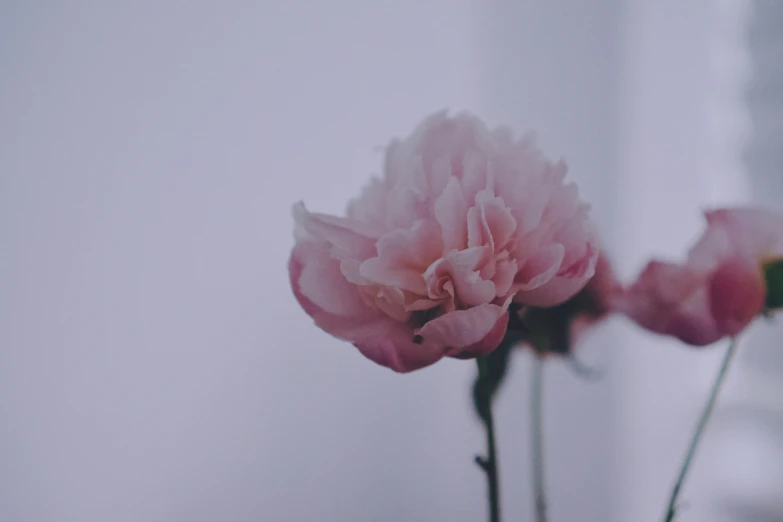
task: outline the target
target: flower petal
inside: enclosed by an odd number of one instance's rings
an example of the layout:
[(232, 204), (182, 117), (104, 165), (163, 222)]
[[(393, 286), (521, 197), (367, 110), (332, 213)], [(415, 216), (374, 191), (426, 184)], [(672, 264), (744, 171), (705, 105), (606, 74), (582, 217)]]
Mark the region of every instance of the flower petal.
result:
[(783, 257), (783, 214), (759, 208), (726, 208), (711, 211), (705, 213), (709, 229), (717, 228), (723, 230), (735, 248), (737, 253), (746, 257), (760, 261), (766, 258)]
[(498, 297), (505, 297), (507, 293), (511, 290), (517, 271), (517, 262), (514, 260), (499, 261), (496, 266), (496, 270), (493, 279), (492, 279), (495, 285), (495, 290)]
[(452, 118), (445, 110), (428, 117), (410, 136), (387, 146), (383, 175), (370, 181), (359, 198), (350, 203), (347, 218), (310, 213), (302, 204), (294, 206), (297, 244), (289, 264), (292, 288), (301, 305), (322, 329), (337, 337), (355, 344), (366, 356), (399, 372), (427, 366), (445, 355), (463, 357), (488, 352), (503, 338), (509, 318), (505, 308), (514, 296), (525, 305), (547, 305), (573, 295), (592, 274), (594, 259), (585, 253), (593, 243), (585, 206), (580, 203), (576, 186), (564, 184), (566, 165), (549, 161), (529, 137), (517, 138), (508, 130), (489, 131), (481, 120), (465, 113)]
[(735, 336), (745, 329), (752, 320), (761, 313), (765, 302), (765, 284), (761, 271), (757, 265), (746, 258), (738, 256), (725, 261), (712, 273), (709, 283), (709, 295), (711, 311), (718, 328), (728, 336)]
[(437, 225), (431, 222), (419, 221), (410, 230), (400, 229), (387, 234), (377, 242), (377, 256), (363, 262), (359, 268), (362, 277), (381, 285), (394, 286), (422, 295), (426, 295), (426, 287), (423, 276), (425, 269), (431, 264), (433, 260), (439, 258), (442, 250)]
[(524, 262), (523, 266), (516, 275), (515, 280), (518, 289), (524, 292), (534, 289), (544, 284), (553, 278), (560, 268), (565, 254), (565, 249), (562, 244), (556, 243), (540, 249)]
[(297, 283), (300, 294), (322, 310), (337, 315), (347, 316), (363, 314), (367, 306), (358, 293), (357, 286), (348, 282), (341, 272), (340, 267), (340, 261), (329, 256), (328, 251), (320, 253), (316, 256), (308, 256), (307, 250), (299, 244), (292, 255), (299, 259), (298, 264), (301, 269)]
[(467, 212), (467, 205), (459, 182), (456, 178), (452, 177), (434, 204), (434, 214), (442, 232), (444, 253), (456, 249), (464, 249), (467, 243), (467, 222), (465, 217)]
[(653, 261), (649, 263), (636, 281), (617, 303), (618, 310), (648, 330), (661, 334), (674, 336), (689, 344), (696, 345), (711, 344), (724, 336), (713, 319), (709, 306), (705, 275), (686, 266)]
[(485, 245), (490, 247), (493, 252), (497, 252), (506, 246), (517, 226), (516, 221), (501, 197), (494, 197), (490, 191), (484, 189), (475, 196), (476, 205), (468, 210), (468, 245), (472, 247)]
[(451, 351), (447, 356), (463, 359), (470, 358), (474, 358), (479, 356), (488, 354), (499, 346), (505, 336), (508, 327), (509, 319), (508, 313), (503, 313), (486, 336), (480, 341), (457, 351)]
[[(433, 343), (445, 347), (449, 353), (460, 353), (464, 348), (481, 343), (484, 339), (495, 327), (499, 319), (505, 315), (511, 301), (510, 297), (503, 305), (487, 304), (464, 310), (459, 310), (446, 314), (427, 323), (415, 333), (426, 343)], [(490, 349), (494, 349), (496, 345)]]
[(358, 220), (314, 213), (310, 213), (301, 201), (292, 207), (296, 226), (296, 233), (299, 238), (313, 237), (327, 241), (341, 253), (345, 255), (364, 258), (368, 258), (375, 255), (375, 244), (376, 240), (370, 227)]
[(460, 251), (452, 251), (445, 257), (433, 263), (425, 272), (424, 277), (428, 282), (428, 288), (432, 288), (435, 281), (447, 276), (453, 284), (457, 299), (462, 306), (475, 306), (488, 303), (496, 297), (495, 284), (491, 281), (483, 280), (480, 276), (478, 269), (486, 257), (488, 252), (487, 247), (475, 247)]
[(360, 351), (363, 355), (379, 364), (401, 373), (405, 373), (425, 367), (434, 363), (446, 355), (445, 351), (442, 345), (432, 342), (414, 342), (414, 333), (407, 325), (388, 319), (379, 319), (354, 328), (349, 334), (350, 340)]

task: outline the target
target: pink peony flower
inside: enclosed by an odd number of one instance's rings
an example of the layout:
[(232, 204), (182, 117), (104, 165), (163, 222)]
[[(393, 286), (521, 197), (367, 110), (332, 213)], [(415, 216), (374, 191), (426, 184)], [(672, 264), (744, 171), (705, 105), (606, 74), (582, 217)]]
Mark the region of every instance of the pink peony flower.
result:
[(587, 207), (580, 202), (576, 185), (563, 183), (566, 165), (548, 161), (530, 138), (516, 139), (508, 129), (488, 130), (481, 121), (470, 115), (450, 117), (443, 111), (426, 119), (407, 140), (393, 141), (387, 149), (383, 177), (372, 179), (359, 198), (349, 205), (347, 218), (309, 212), (301, 203), (295, 205), (296, 243), (288, 265), (293, 292), (303, 308), (325, 332), (354, 344), (365, 356), (380, 364), (402, 373), (430, 365), (445, 356), (470, 357), (486, 354), (498, 346), (506, 331), (509, 304), (514, 300), (526, 305), (555, 306), (577, 293), (593, 275), (598, 252), (588, 219)]
[(613, 311), (616, 301), (622, 294), (622, 286), (616, 278), (610, 262), (602, 253), (598, 259), (595, 269), (595, 274), (584, 288), (568, 300), (556, 306), (547, 308), (525, 307), (519, 309), (516, 316), (512, 314), (509, 324), (509, 332), (516, 331), (522, 345), (530, 347), (542, 352), (566, 355), (571, 354), (573, 349), (589, 329), (604, 319)]
[(773, 261), (783, 258), (783, 216), (765, 210), (745, 208), (713, 210), (706, 213), (707, 228), (704, 234), (691, 250), (686, 263), (682, 265), (653, 261), (648, 264), (639, 277), (618, 302), (618, 309), (643, 327), (657, 333), (674, 336), (691, 345), (707, 345), (727, 336), (736, 336), (757, 316), (764, 311), (767, 290), (765, 285), (764, 266)]

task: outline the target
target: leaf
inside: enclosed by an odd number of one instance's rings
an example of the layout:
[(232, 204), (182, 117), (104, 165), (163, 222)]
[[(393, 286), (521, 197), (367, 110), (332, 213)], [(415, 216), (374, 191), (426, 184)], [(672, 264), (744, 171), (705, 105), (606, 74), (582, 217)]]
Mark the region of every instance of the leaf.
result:
[(783, 259), (765, 265), (764, 269), (766, 288), (766, 308), (769, 310), (783, 308)]

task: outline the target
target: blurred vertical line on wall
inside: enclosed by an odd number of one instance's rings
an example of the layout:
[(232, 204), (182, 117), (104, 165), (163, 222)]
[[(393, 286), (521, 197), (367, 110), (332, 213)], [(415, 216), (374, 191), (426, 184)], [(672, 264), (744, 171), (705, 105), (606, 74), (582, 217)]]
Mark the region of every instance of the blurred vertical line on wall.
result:
[[(753, 134), (744, 151), (744, 164), (749, 177), (754, 202), (783, 212), (783, 2), (775, 0), (756, 0), (752, 3), (754, 8), (747, 31), (747, 43), (752, 70), (752, 78), (745, 92), (745, 102)], [(755, 368), (774, 372), (783, 379), (783, 351), (766, 348), (753, 351), (747, 362)], [(775, 338), (766, 338), (767, 344)]]
[(708, 50), (710, 81), (707, 94), (707, 120), (708, 144), (707, 165), (702, 175), (708, 191), (708, 205), (731, 205), (744, 204), (750, 200), (750, 185), (743, 159), (743, 150), (750, 136), (749, 114), (744, 100), (745, 92), (750, 80), (750, 59), (745, 36), (749, 12), (749, 0), (715, 0), (709, 17)]
[[(771, 522), (783, 520), (783, 399), (783, 354), (780, 350), (781, 327), (779, 322), (759, 321), (746, 338), (736, 369), (736, 386), (730, 389), (717, 418), (712, 485), (723, 512), (719, 522)], [(744, 81), (738, 94), (738, 105), (744, 117), (742, 123), (747, 126), (746, 139), (737, 146), (739, 168), (745, 172), (750, 195), (754, 203), (783, 212), (783, 176), (781, 172), (783, 124), (783, 3), (777, 0), (726, 0), (723, 4), (730, 4), (739, 14), (734, 18), (741, 22), (741, 42), (737, 55), (745, 61), (740, 63)]]

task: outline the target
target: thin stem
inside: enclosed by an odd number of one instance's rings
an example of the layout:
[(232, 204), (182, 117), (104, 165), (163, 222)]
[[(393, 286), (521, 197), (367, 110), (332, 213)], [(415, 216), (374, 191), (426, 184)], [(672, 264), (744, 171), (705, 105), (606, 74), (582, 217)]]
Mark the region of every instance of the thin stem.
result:
[(685, 479), (704, 431), (713, 411), (717, 398), (736, 348), (737, 344), (737, 339), (732, 339), (726, 351), (719, 371), (714, 382), (709, 398), (703, 410), (684, 460), (677, 480), (673, 488), (665, 516), (664, 521), (671, 522), (674, 518), (678, 507), (677, 503), (683, 483)]
[[(487, 458), (477, 457), (476, 462), (486, 474), (488, 483), (489, 507), (490, 522), (500, 522), (499, 482), (498, 477), (498, 468), (495, 437), (494, 422), (492, 410), (492, 400), (488, 393), (483, 401), (482, 408), (484, 412), (483, 419), (486, 431), (487, 445)], [(478, 357), (477, 360), (480, 375), (486, 374), (486, 360), (482, 357)]]
[(490, 518), (491, 522), (500, 522), (499, 491), (498, 470), (493, 418), (490, 405), (489, 415), (486, 423), (487, 443), (487, 472), (489, 492), (490, 508)]
[(531, 431), (534, 497), (535, 501), (536, 522), (547, 522), (547, 504), (545, 486), (543, 440), (543, 417), (542, 413), (543, 397), (543, 385), (544, 353), (536, 353), (533, 368), (531, 396)]

